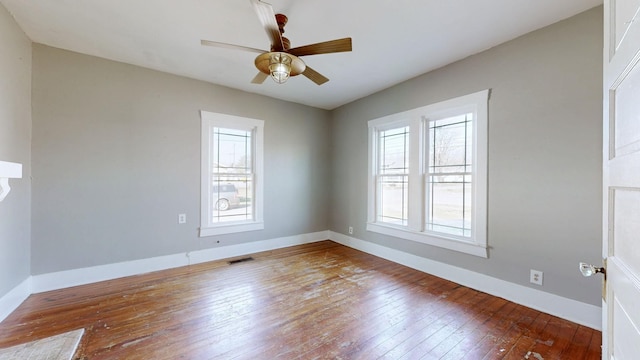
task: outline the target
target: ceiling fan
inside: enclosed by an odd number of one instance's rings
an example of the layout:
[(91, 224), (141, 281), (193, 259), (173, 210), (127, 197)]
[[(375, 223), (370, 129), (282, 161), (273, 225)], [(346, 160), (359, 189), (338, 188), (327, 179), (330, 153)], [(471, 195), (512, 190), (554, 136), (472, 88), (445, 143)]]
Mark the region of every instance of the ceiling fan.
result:
[(241, 50), (259, 53), (255, 60), (255, 65), (260, 72), (253, 78), (252, 83), (262, 84), (270, 75), (276, 83), (285, 83), (290, 76), (303, 75), (320, 86), (330, 80), (306, 65), (299, 57), (310, 55), (352, 51), (352, 38), (345, 38), (328, 41), (292, 48), (288, 39), (282, 36), (288, 18), (282, 14), (275, 14), (271, 5), (259, 0), (250, 0), (250, 1), (271, 41), (270, 51), (206, 40), (201, 40), (202, 45)]

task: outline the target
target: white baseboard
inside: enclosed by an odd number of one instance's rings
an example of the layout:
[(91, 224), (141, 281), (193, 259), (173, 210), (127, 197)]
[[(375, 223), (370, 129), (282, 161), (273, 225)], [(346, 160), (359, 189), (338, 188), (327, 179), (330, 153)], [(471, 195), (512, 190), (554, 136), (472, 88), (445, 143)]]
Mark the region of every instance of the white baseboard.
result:
[(0, 323), (15, 310), (31, 293), (31, 276), (24, 280), (24, 281), (7, 293), (7, 294), (0, 298)]
[(31, 276), (0, 298), (0, 323), (10, 314), (31, 294), (60, 289), (151, 272), (233, 257), (309, 243), (321, 241), (329, 239), (329, 231), (318, 232), (265, 240), (240, 244), (157, 257), (70, 270)]
[(598, 330), (602, 330), (602, 318), (601, 307), (588, 304), (499, 279), (472, 271), (418, 256), (330, 231), (329, 239), (346, 246), (419, 270), (498, 297), (589, 327)]
[(187, 256), (190, 258), (191, 264), (196, 264), (216, 260), (228, 258), (277, 249), (321, 241), (329, 239), (329, 230), (313, 233), (303, 234), (294, 236), (247, 243), (217, 248), (208, 249), (187, 253)]
[(65, 288), (135, 275), (211, 261), (254, 253), (320, 241), (327, 240), (329, 235), (328, 231), (319, 232), (272, 239), (227, 246), (138, 260), (117, 263), (36, 275), (32, 276), (31, 293), (37, 293)]
[(602, 329), (601, 307), (599, 307), (509, 282), (450, 265), (414, 255), (330, 231), (312, 233), (220, 247), (191, 252), (58, 272), (32, 276), (28, 278), (0, 299), (0, 321), (4, 320), (13, 311), (31, 294), (86, 284), (161, 270), (255, 253), (330, 239), (336, 242), (403, 265), (455, 282), (468, 287), (494, 295), (598, 330)]

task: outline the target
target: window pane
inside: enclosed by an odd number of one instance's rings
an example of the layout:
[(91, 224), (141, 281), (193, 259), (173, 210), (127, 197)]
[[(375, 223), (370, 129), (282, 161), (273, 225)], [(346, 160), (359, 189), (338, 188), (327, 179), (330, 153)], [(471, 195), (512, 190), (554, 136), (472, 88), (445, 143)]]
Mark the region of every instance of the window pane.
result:
[(428, 212), (427, 230), (467, 237), (471, 236), (471, 231), (472, 187), (470, 175), (437, 175), (433, 176), (429, 176), (428, 189), (428, 196), (430, 200)]
[(212, 222), (217, 223), (221, 222), (250, 220), (253, 219), (253, 208), (252, 204), (253, 196), (253, 183), (250, 176), (231, 175), (220, 174), (214, 175), (211, 189), (212, 199), (211, 203), (212, 205)]
[(251, 173), (251, 156), (252, 152), (251, 147), (252, 142), (251, 138), (252, 134), (251, 131), (247, 131), (232, 129), (219, 128), (215, 127), (213, 131), (213, 173)]
[(471, 113), (429, 122), (429, 173), (458, 173), (471, 171), (470, 167), (472, 162), (472, 143)]
[(409, 127), (403, 127), (384, 131), (381, 131), (379, 140), (380, 148), (380, 163), (379, 174), (404, 174), (408, 173), (409, 163)]
[(379, 176), (379, 187), (380, 191), (379, 198), (380, 204), (378, 216), (378, 221), (399, 225), (407, 225), (408, 215), (408, 176)]

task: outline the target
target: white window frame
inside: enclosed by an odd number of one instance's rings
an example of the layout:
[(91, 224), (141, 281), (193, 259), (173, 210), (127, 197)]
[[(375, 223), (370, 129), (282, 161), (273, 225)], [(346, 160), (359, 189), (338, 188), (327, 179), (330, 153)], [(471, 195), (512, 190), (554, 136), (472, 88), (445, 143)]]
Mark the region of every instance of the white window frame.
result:
[[(260, 120), (210, 112), (202, 110), (201, 115), (202, 122), (201, 137), (201, 214), (199, 234), (200, 237), (259, 230), (264, 229), (263, 210), (263, 151), (264, 121)], [(212, 200), (211, 187), (213, 171), (212, 165), (213, 127), (252, 131), (252, 148), (253, 196), (252, 207), (253, 219), (239, 221), (216, 223), (212, 222)]]
[[(484, 90), (475, 93), (440, 102), (404, 112), (390, 115), (369, 121), (368, 198), (368, 214), (366, 230), (486, 258), (488, 257), (487, 233), (487, 184), (488, 144), (488, 108), (489, 90)], [(426, 230), (427, 211), (425, 206), (428, 202), (426, 153), (428, 155), (428, 131), (429, 121), (470, 112), (474, 114), (473, 120), (472, 203), (472, 226), (470, 238)], [(408, 225), (402, 226), (377, 221), (378, 200), (377, 178), (378, 150), (378, 141), (379, 131), (405, 126), (408, 124), (410, 128), (410, 152)]]

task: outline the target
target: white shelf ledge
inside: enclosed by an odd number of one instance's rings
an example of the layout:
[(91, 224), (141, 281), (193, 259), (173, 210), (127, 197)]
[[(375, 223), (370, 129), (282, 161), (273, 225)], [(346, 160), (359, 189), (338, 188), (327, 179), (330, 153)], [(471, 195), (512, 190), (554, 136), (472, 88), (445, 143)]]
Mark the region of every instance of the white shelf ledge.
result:
[(22, 178), (22, 164), (4, 161), (0, 161), (0, 202), (7, 196), (11, 189), (8, 182), (8, 178)]

